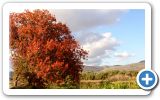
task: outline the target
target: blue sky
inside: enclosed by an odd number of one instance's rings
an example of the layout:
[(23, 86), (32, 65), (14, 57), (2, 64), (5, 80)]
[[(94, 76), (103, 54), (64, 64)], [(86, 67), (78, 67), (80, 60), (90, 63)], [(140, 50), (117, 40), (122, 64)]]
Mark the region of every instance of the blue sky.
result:
[[(113, 36), (120, 40), (122, 43), (123, 44), (117, 47), (117, 52), (124, 52), (124, 51), (136, 54), (134, 56), (127, 59), (121, 62), (115, 62), (117, 64), (125, 64), (130, 63), (137, 62), (141, 60), (144, 60), (145, 42), (145, 21), (144, 10), (129, 10), (128, 12), (124, 14), (120, 17), (120, 21), (117, 23), (111, 26), (103, 26), (99, 28), (96, 29), (96, 31), (102, 33), (107, 31), (111, 32)], [(114, 58), (109, 60), (112, 62), (110, 63), (114, 62), (114, 59)], [(105, 59), (108, 60), (110, 59)]]
[(83, 62), (87, 65), (120, 65), (138, 62), (142, 60), (144, 60), (145, 48), (145, 16), (145, 12), (143, 9), (127, 10), (77, 10), (71, 9), (73, 10), (55, 10), (51, 11), (56, 17), (58, 20), (62, 22), (67, 24), (75, 37), (80, 43), (83, 48), (88, 51), (89, 51), (89, 55), (88, 60)]

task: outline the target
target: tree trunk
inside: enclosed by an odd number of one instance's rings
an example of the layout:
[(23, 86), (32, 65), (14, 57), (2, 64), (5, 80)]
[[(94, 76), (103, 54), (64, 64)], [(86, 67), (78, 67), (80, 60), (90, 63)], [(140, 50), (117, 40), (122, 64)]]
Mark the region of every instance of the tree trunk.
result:
[(17, 75), (14, 82), (14, 87), (17, 87), (18, 81), (18, 80), (20, 73), (18, 74)]

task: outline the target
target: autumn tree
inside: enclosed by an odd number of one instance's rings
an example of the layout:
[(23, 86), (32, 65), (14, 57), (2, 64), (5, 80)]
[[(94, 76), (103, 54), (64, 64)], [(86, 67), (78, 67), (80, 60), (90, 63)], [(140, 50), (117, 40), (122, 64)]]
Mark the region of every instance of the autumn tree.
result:
[[(71, 32), (68, 27), (64, 24), (60, 22), (57, 22), (55, 16), (54, 16), (47, 10), (36, 10), (32, 11), (26, 10), (24, 12), (20, 13), (10, 13), (10, 27), (9, 32), (10, 30), (10, 49), (13, 53), (11, 57), (15, 59), (12, 62), (14, 67), (16, 68), (15, 72), (15, 74), (17, 69), (23, 70), (25, 76), (28, 80), (29, 83), (33, 83), (36, 87), (39, 87), (38, 83), (40, 83), (40, 80), (58, 84), (60, 85), (66, 83), (66, 79), (70, 78), (73, 84), (74, 83), (79, 84), (80, 74), (84, 65), (83, 64), (82, 59), (86, 59), (87, 52), (81, 48), (79, 44), (72, 35)], [(24, 66), (18, 66), (20, 65), (24, 65), (24, 63), (22, 64), (16, 64), (18, 59), (19, 61), (20, 59), (25, 62), (25, 69)]]

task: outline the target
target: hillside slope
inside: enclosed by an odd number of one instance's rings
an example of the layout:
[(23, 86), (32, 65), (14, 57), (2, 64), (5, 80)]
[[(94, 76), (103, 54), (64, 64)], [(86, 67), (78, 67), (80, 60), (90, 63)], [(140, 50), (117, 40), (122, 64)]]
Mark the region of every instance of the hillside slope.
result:
[(93, 72), (91, 71), (96, 72), (102, 71), (113, 70), (125, 70), (138, 71), (145, 68), (145, 61), (144, 60), (137, 63), (134, 63), (126, 65), (121, 65), (107, 66), (108, 65), (104, 66), (85, 66), (83, 69), (84, 72), (89, 72), (87, 71)]

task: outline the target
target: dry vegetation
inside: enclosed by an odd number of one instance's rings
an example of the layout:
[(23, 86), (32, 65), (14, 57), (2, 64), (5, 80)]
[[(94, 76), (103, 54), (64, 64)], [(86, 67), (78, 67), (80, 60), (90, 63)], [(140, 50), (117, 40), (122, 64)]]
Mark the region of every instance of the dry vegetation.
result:
[(87, 72), (83, 73), (81, 77), (81, 81), (80, 88), (85, 89), (138, 89), (139, 87), (136, 82), (136, 77), (138, 73), (138, 71), (124, 71), (126, 70), (121, 71), (115, 70), (111, 70), (113, 71), (99, 72)]

